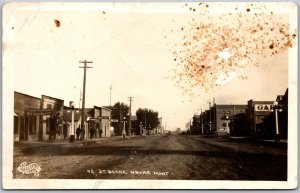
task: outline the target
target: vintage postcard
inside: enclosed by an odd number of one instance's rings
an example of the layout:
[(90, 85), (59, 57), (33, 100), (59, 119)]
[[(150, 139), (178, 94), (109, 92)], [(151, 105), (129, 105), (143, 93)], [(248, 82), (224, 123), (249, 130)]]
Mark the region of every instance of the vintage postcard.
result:
[(2, 27), (3, 31), (2, 42), (3, 98), (2, 115), (3, 188), (8, 189), (295, 189), (298, 185), (298, 129), (297, 125), (298, 109), (298, 12), (296, 4), (288, 2), (180, 2), (83, 3), (42, 2), (38, 3), (8, 3), (3, 6)]

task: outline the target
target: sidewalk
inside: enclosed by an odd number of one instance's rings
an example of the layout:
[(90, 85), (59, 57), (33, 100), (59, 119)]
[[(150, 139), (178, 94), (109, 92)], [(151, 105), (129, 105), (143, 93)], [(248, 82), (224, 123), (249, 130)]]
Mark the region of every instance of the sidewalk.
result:
[(240, 137), (230, 136), (227, 138), (233, 141), (241, 142), (252, 143), (259, 143), (267, 145), (275, 145), (284, 146), (286, 147), (288, 143), (288, 140), (286, 139), (280, 139), (280, 141), (276, 142), (275, 139), (261, 139), (249, 136), (242, 136)]
[[(52, 145), (50, 146), (55, 145), (59, 146), (64, 145), (70, 146), (87, 145), (96, 144), (106, 142), (110, 142), (123, 140), (122, 136), (114, 136), (110, 137), (94, 138), (92, 139), (88, 138), (82, 141), (79, 141), (75, 140), (74, 143), (70, 143), (69, 140), (70, 139), (62, 140), (52, 140), (42, 141), (24, 141), (14, 142), (14, 146), (20, 148), (35, 147), (37, 146), (42, 147)], [(126, 140), (139, 137), (140, 136), (126, 136)]]

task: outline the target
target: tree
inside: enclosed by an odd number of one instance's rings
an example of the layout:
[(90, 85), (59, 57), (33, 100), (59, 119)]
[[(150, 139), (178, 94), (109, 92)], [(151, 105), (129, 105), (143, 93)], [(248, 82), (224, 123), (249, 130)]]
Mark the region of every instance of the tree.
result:
[(201, 133), (200, 130), (201, 129), (200, 122), (200, 116), (198, 115), (194, 115), (192, 121), (191, 130), (191, 134), (193, 135), (197, 135)]
[(128, 129), (129, 111), (129, 106), (121, 102), (117, 102), (117, 104), (116, 102), (112, 108), (111, 118), (114, 119), (118, 119), (118, 122), (116, 123), (112, 123), (112, 125), (115, 129), (115, 134), (118, 135), (122, 135), (123, 126), (124, 116), (126, 121), (125, 127), (126, 131)]
[[(124, 118), (124, 116), (128, 117), (129, 115), (129, 106), (121, 102), (118, 102), (114, 104), (113, 108), (118, 109), (119, 109), (121, 110), (121, 114)], [(117, 114), (118, 117), (119, 115), (118, 111), (117, 113), (114, 114)]]
[(245, 136), (250, 135), (251, 130), (250, 123), (249, 119), (248, 118), (245, 113), (241, 113), (234, 115), (234, 119), (231, 121), (230, 121), (229, 125), (231, 129), (231, 135), (236, 136)]
[(136, 111), (136, 115), (137, 117), (138, 123), (142, 123), (142, 124), (145, 129), (145, 125), (146, 123), (146, 128), (147, 130), (151, 130), (157, 127), (159, 124), (158, 112), (154, 111), (150, 109), (144, 108), (145, 109), (140, 108)]

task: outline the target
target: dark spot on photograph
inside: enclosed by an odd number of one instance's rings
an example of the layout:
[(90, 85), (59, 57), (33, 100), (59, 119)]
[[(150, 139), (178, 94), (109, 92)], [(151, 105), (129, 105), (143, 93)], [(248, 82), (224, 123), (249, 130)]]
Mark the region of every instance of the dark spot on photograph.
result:
[(60, 27), (61, 24), (59, 20), (56, 19), (54, 20), (56, 27)]

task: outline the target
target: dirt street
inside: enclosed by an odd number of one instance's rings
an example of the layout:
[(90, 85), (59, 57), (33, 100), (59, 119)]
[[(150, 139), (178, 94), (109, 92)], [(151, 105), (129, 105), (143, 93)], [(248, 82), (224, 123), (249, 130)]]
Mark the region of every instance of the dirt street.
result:
[[(21, 178), (65, 179), (169, 179), (192, 180), (287, 180), (287, 149), (284, 147), (279, 147), (254, 143), (245, 143), (223, 138), (209, 138), (202, 136), (172, 135), (170, 136), (152, 136), (131, 138), (124, 141), (120, 140), (114, 141), (103, 141), (95, 143), (79, 143), (74, 146), (71, 144), (52, 144), (41, 146), (37, 145), (33, 146), (21, 143), (16, 145), (14, 152), (14, 178)], [(41, 169), (38, 177), (31, 174), (21, 174), (17, 169), (22, 162), (35, 163), (39, 165)]]

